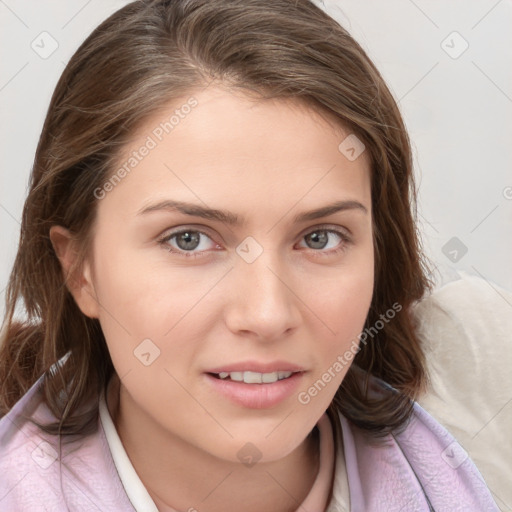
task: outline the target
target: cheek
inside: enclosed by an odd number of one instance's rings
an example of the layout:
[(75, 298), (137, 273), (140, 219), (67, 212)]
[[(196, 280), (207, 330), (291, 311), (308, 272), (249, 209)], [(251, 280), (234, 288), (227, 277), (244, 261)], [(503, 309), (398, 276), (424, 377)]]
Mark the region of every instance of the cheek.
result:
[(368, 258), (366, 263), (362, 264), (357, 268), (346, 270), (324, 283), (323, 290), (317, 288), (317, 308), (322, 312), (322, 316), (332, 332), (336, 333), (335, 337), (338, 341), (343, 340), (348, 336), (358, 335), (361, 330), (368, 313), (373, 295), (374, 282), (373, 259)]
[[(119, 250), (103, 251), (97, 255), (97, 267), (95, 288), (98, 299), (104, 308), (120, 322), (122, 321), (138, 333), (144, 335), (155, 334), (162, 335), (172, 327), (173, 318), (183, 314), (187, 305), (193, 304), (197, 294), (198, 283), (190, 281), (191, 274), (180, 270), (171, 271), (165, 264), (166, 251), (155, 249), (156, 257), (148, 258), (144, 251), (132, 250), (123, 251)], [(105, 321), (113, 321), (105, 311)], [(147, 328), (148, 332), (140, 332)]]
[[(329, 382), (329, 387), (332, 396), (340, 384), (352, 363), (359, 349), (359, 336), (363, 329), (372, 300), (374, 283), (373, 260), (370, 259), (356, 271), (343, 273), (335, 280), (335, 284), (331, 281), (322, 294), (323, 298), (322, 320), (330, 328), (328, 332), (323, 325), (322, 329), (329, 334), (323, 336), (323, 343), (318, 345), (318, 374), (314, 375), (315, 380), (319, 378), (324, 382)], [(327, 404), (331, 397), (326, 394), (322, 399)], [(316, 307), (321, 307), (320, 300)]]
[(322, 321), (311, 337), (316, 340), (315, 349), (316, 363), (310, 378), (305, 384), (298, 395), (297, 399), (300, 404), (320, 411), (328, 407), (351, 365), (359, 349), (359, 336), (363, 329), (373, 295), (373, 272), (371, 267), (365, 271), (341, 275), (336, 281), (334, 286), (331, 280), (328, 285), (324, 286), (322, 292), (318, 287), (317, 300), (314, 307), (323, 314), (319, 316)]
[[(100, 323), (108, 345), (110, 353), (119, 374), (124, 374), (134, 366), (138, 352), (151, 353), (151, 358), (158, 355), (153, 368), (163, 366), (171, 368), (178, 366), (189, 367), (183, 363), (191, 359), (200, 344), (193, 339), (196, 334), (198, 339), (202, 339), (198, 333), (204, 326), (204, 322), (199, 322), (198, 317), (208, 305), (208, 300), (201, 300), (211, 285), (212, 277), (198, 276), (198, 269), (170, 268), (163, 263), (161, 259), (155, 264), (149, 264), (144, 259), (142, 253), (112, 250), (107, 253), (97, 254), (95, 273), (95, 290), (100, 307)], [(166, 254), (164, 250), (159, 258), (165, 258)], [(181, 359), (175, 356), (180, 353)]]
[(337, 308), (331, 311), (332, 317), (332, 329), (335, 333), (331, 343), (326, 343), (325, 350), (323, 356), (323, 364), (329, 366), (341, 356), (345, 365), (351, 365), (354, 355), (358, 352), (359, 340), (359, 336), (363, 329), (370, 305), (372, 295), (367, 288), (367, 291), (358, 287), (354, 291), (355, 295), (346, 295), (341, 298)]

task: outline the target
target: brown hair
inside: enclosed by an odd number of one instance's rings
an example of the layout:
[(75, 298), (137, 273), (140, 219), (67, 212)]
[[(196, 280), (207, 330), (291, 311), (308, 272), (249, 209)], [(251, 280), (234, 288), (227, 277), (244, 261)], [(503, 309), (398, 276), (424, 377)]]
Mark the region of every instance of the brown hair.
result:
[[(356, 41), (334, 20), (309, 0), (138, 0), (122, 8), (97, 27), (71, 58), (54, 91), (36, 152), (28, 196), (24, 206), (19, 247), (6, 294), (6, 311), (0, 343), (0, 416), (6, 413), (44, 371), (43, 398), (59, 422), (43, 426), (48, 433), (85, 433), (98, 419), (97, 395), (115, 370), (98, 320), (86, 317), (74, 302), (49, 237), (50, 226), (61, 225), (69, 229), (82, 246), (78, 266), (87, 255), (97, 202), (94, 192), (113, 172), (116, 158), (133, 136), (137, 126), (167, 103), (213, 81), (258, 94), (262, 98), (293, 98), (333, 117), (363, 141), (370, 156), (375, 262), (374, 295), (365, 325), (374, 327), (383, 313), (397, 303), (402, 309), (359, 350), (330, 407), (330, 414), (338, 410), (358, 426), (378, 434), (404, 425), (411, 412), (412, 401), (425, 384), (424, 356), (411, 314), (411, 305), (432, 288), (415, 223), (416, 199), (409, 139), (398, 108), (379, 72)], [(370, 373), (394, 387), (399, 392), (369, 398), (367, 386)], [(23, 321), (14, 319), (15, 308), (20, 300), (28, 318)], [(69, 352), (66, 363), (47, 373), (51, 366)], [(356, 374), (360, 368), (366, 377), (362, 386)]]

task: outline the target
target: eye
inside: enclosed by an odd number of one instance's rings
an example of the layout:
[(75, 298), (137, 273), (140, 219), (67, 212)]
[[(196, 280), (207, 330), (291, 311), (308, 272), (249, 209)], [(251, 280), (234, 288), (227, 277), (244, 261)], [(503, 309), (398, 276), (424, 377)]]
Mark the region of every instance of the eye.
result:
[[(215, 243), (207, 233), (196, 229), (189, 229), (185, 228), (166, 234), (158, 240), (159, 245), (168, 251), (179, 256), (190, 257), (196, 258), (206, 256), (208, 251), (215, 249), (222, 249), (219, 245)], [(330, 256), (345, 250), (351, 242), (351, 238), (347, 234), (340, 230), (326, 227), (319, 227), (301, 237), (308, 245), (305, 249), (311, 249), (315, 256)]]
[(186, 257), (195, 257), (202, 256), (204, 252), (205, 252), (213, 248), (208, 246), (207, 240), (209, 240), (214, 246), (219, 247), (207, 234), (201, 231), (193, 229), (182, 229), (172, 233), (168, 233), (158, 240), (158, 243), (167, 250), (172, 253), (176, 253)]
[(315, 253), (328, 256), (334, 254), (344, 251), (351, 242), (351, 238), (345, 233), (337, 229), (319, 227), (303, 236), (303, 238), (309, 246), (308, 248), (313, 249)]

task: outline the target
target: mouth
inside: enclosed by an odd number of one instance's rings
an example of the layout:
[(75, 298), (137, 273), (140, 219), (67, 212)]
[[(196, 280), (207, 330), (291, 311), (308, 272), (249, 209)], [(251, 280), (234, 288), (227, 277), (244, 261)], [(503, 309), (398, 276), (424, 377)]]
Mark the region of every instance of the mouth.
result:
[[(305, 369), (297, 367), (293, 368), (288, 365), (282, 364), (278, 366), (274, 363), (273, 368), (264, 367), (254, 368), (255, 364), (251, 370), (247, 370), (242, 366), (237, 364), (235, 368), (219, 368), (205, 373), (206, 381), (216, 395), (221, 396), (237, 406), (247, 409), (271, 409), (290, 399), (304, 380)], [(264, 370), (259, 372), (255, 369)]]
[(295, 373), (300, 373), (302, 372), (284, 371), (277, 371), (265, 373), (250, 371), (239, 371), (229, 372), (223, 371), (225, 372), (213, 373), (208, 373), (213, 377), (222, 380), (227, 381), (242, 382), (246, 384), (269, 384), (290, 378)]

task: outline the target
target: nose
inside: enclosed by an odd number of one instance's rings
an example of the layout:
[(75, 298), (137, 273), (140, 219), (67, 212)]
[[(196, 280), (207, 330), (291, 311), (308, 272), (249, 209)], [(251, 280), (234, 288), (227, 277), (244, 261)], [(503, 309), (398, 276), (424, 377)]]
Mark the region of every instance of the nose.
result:
[(241, 258), (236, 261), (235, 267), (231, 273), (231, 281), (229, 285), (230, 298), (226, 303), (226, 312), (225, 317), (228, 328), (236, 334), (249, 334), (261, 341), (275, 341), (290, 333), (299, 325), (301, 318), (300, 308), (301, 300), (299, 291), (295, 287), (292, 272), (286, 269), (286, 265), (278, 262), (276, 255), (269, 250), (265, 250), (253, 263), (248, 263)]

